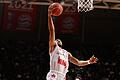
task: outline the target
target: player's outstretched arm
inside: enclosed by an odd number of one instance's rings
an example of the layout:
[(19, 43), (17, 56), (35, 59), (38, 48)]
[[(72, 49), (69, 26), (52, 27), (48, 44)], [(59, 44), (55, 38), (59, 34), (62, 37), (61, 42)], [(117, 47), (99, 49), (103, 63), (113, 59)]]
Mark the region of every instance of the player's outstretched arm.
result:
[(49, 46), (50, 50), (49, 48), (50, 53), (54, 48), (55, 42), (55, 30), (53, 20), (51, 14), (51, 10), (52, 9), (48, 8), (48, 23), (49, 35)]
[(81, 61), (71, 55), (71, 53), (69, 53), (69, 61), (74, 64), (78, 66), (85, 66), (91, 64), (97, 63), (98, 59), (96, 57), (92, 56), (89, 60), (83, 61)]

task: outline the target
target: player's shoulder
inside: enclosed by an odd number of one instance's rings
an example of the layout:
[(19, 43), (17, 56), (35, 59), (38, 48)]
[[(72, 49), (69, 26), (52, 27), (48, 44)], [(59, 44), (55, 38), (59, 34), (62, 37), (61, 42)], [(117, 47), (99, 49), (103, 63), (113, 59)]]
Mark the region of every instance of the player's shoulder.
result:
[(65, 53), (69, 53), (66, 49), (62, 49)]

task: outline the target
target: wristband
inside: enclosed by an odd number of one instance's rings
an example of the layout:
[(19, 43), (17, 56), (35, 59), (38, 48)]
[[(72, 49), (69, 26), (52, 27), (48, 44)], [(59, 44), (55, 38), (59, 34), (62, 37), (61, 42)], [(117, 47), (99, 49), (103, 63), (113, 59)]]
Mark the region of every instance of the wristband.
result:
[(87, 61), (89, 65), (90, 63), (89, 59), (88, 61)]

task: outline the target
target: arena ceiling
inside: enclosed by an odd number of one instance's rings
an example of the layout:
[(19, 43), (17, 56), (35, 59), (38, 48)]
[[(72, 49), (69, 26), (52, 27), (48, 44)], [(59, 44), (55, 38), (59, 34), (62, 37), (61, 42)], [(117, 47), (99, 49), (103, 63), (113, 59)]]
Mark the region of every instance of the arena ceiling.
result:
[(94, 3), (94, 7), (97, 8), (112, 9), (120, 10), (120, 0), (95, 0)]
[[(94, 6), (95, 8), (108, 9), (113, 9), (120, 10), (120, 0), (93, 0)], [(73, 0), (65, 0), (65, 3), (70, 3), (70, 5), (72, 1), (73, 3)], [(76, 2), (75, 0), (74, 2)]]
[[(120, 10), (120, 0), (93, 0), (94, 1), (94, 8), (100, 8), (100, 9), (115, 9), (115, 10)], [(30, 4), (35, 4), (35, 5), (49, 5), (51, 1), (63, 1), (66, 6), (70, 6), (74, 4), (77, 3), (77, 0), (27, 0), (27, 1), (30, 1)], [(10, 3), (10, 0), (0, 0), (0, 3)], [(20, 1), (24, 1), (24, 0), (20, 0)], [(11, 1), (14, 1), (14, 0)], [(15, 0), (16, 1), (16, 0)]]

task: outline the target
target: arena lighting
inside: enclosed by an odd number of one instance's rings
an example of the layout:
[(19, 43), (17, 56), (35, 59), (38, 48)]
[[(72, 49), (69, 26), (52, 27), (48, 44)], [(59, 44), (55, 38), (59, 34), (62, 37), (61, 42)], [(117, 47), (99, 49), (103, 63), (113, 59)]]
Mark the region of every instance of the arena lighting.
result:
[(79, 78), (75, 78), (75, 80), (81, 80)]

